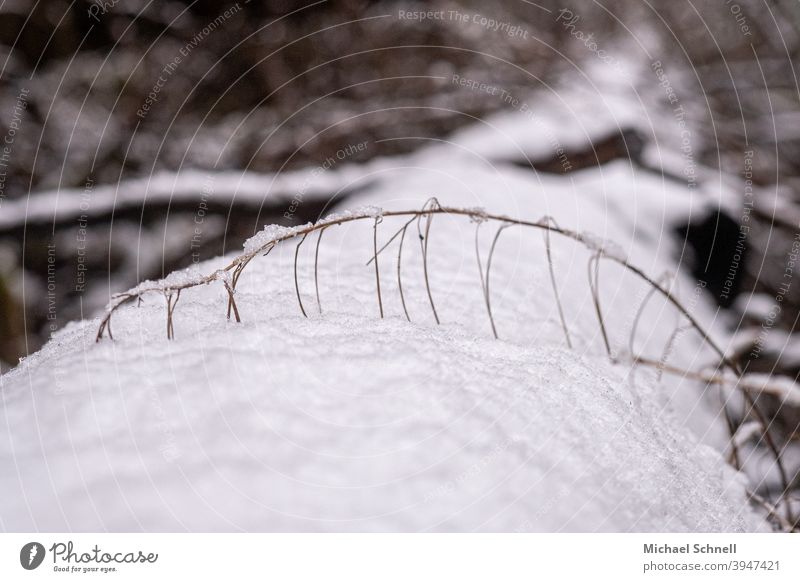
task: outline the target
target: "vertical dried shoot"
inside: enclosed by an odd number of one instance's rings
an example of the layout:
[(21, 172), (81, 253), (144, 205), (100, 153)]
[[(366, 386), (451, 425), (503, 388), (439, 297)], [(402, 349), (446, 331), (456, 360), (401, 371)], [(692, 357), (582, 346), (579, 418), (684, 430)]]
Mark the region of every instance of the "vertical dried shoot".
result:
[(562, 304), (556, 281), (551, 251), (550, 238), (550, 227), (551, 222), (557, 229), (558, 226), (554, 219), (548, 216), (544, 220), (548, 226), (543, 232), (544, 241), (548, 265), (549, 275), (556, 302), (561, 325), (568, 348), (572, 349), (573, 347), (566, 322)]
[(383, 304), (381, 291), (380, 274), (378, 258), (377, 235), (377, 228), (379, 223), (383, 221), (382, 217), (379, 216), (374, 218), (373, 231), (373, 254), (376, 283), (376, 287), (380, 316), (382, 320), (384, 316)]
[(295, 250), (294, 261), (294, 281), (295, 285), (296, 295), (300, 309), (304, 317), (308, 317), (303, 304), (299, 288), (298, 275), (298, 257), (300, 248), (303, 243), (308, 235), (308, 233), (305, 233), (297, 245)]

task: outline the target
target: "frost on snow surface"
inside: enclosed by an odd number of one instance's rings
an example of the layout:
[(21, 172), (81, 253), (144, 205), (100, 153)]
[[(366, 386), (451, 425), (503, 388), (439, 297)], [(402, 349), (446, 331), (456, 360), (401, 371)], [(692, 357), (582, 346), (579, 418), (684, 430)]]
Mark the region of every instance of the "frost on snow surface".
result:
[[(226, 320), (227, 293), (220, 281), (183, 291), (173, 317), (175, 340), (166, 340), (166, 298), (154, 292), (117, 310), (112, 319), (114, 339), (94, 343), (98, 319), (67, 325), (43, 349), (0, 378), (0, 492), (0, 528), (7, 530), (225, 531), (749, 531), (766, 529), (746, 500), (745, 481), (721, 457), (727, 436), (716, 398), (704, 399), (701, 383), (624, 364), (636, 311), (649, 289), (613, 261), (603, 261), (598, 278), (611, 346), (622, 363), (612, 364), (606, 355), (588, 286), (586, 262), (594, 252), (577, 242), (552, 235), (553, 264), (573, 348), (566, 345), (551, 286), (542, 231), (508, 227), (496, 241), (491, 274), (491, 307), (500, 340), (493, 339), (475, 256), (476, 227), (484, 266), (498, 224), (436, 214), (427, 241), (431, 298), (426, 291), (417, 226), (409, 226), (401, 264), (408, 322), (397, 289), (397, 239), (378, 256), (384, 318), (379, 315), (372, 241), (377, 223), (380, 248), (407, 219), (381, 215), (379, 210), (418, 209), (434, 194), (443, 206), (475, 207), (532, 221), (552, 215), (560, 226), (584, 233), (591, 246), (609, 246), (654, 277), (676, 271), (668, 241), (659, 235), (670, 217), (691, 207), (681, 187), (634, 171), (623, 163), (583, 172), (569, 181), (455, 156), (434, 148), (411, 157), (405, 167), (385, 171), (382, 186), (348, 203), (362, 219), (327, 228), (319, 250), (319, 307), (314, 288), (315, 235), (298, 250), (298, 287), (308, 318), (300, 314), (294, 280), (296, 237), (277, 246), (268, 257), (256, 256), (241, 276), (235, 295), (242, 323)], [(681, 321), (665, 301), (650, 299), (636, 327), (635, 350), (676, 367), (713, 366), (714, 354), (691, 331), (672, 336)], [(675, 289), (715, 337), (713, 309), (679, 275)], [(200, 264), (199, 273), (212, 273), (232, 260), (233, 255)], [(282, 232), (268, 228), (245, 247), (251, 251)], [(432, 300), (442, 324), (433, 321)]]

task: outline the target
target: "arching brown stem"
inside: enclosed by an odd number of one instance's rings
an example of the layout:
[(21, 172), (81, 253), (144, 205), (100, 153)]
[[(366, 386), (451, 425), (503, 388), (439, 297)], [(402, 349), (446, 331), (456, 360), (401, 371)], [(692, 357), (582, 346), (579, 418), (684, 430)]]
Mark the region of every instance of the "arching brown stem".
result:
[(298, 275), (298, 259), (299, 251), (301, 246), (305, 240), (309, 233), (306, 232), (301, 239), (297, 245), (295, 250), (294, 261), (294, 280), (297, 298), (300, 309), (304, 317), (308, 317), (303, 304), (299, 288)]
[(373, 254), (376, 282), (376, 286), (379, 309), (381, 319), (384, 318), (383, 304), (381, 291), (380, 274), (378, 259), (377, 234), (377, 226), (382, 221), (382, 217), (375, 217), (373, 227), (373, 246), (374, 256)]

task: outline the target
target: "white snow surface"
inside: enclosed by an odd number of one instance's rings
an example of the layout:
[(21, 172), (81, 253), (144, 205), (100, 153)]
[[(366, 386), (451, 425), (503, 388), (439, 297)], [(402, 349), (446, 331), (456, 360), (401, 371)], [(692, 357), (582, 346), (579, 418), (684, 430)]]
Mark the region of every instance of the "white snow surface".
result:
[[(0, 530), (218, 531), (760, 531), (767, 526), (746, 502), (745, 479), (725, 463), (720, 452), (727, 440), (716, 397), (707, 399), (696, 382), (608, 361), (587, 283), (588, 248), (553, 234), (553, 261), (573, 348), (567, 349), (549, 278), (541, 231), (514, 227), (503, 230), (492, 263), (490, 300), (500, 339), (493, 339), (475, 258), (475, 223), (464, 217), (435, 216), (428, 243), (431, 293), (442, 325), (436, 325), (426, 292), (416, 224), (407, 230), (402, 266), (404, 293), (411, 322), (406, 321), (397, 287), (397, 240), (379, 256), (384, 319), (380, 319), (372, 252), (375, 209), (362, 220), (327, 228), (319, 251), (320, 313), (315, 300), (313, 264), (316, 234), (300, 247), (298, 281), (307, 319), (299, 311), (294, 284), (295, 239), (282, 243), (267, 257), (256, 257), (243, 273), (235, 296), (243, 323), (225, 321), (226, 294), (220, 282), (183, 291), (174, 315), (175, 340), (166, 340), (165, 298), (154, 292), (116, 312), (111, 322), (115, 339), (94, 343), (98, 319), (67, 325), (43, 349), (0, 378), (0, 492)], [(686, 215), (696, 201), (682, 187), (618, 162), (565, 177), (547, 176), (491, 162), (477, 150), (467, 151), (456, 140), (451, 149), (438, 144), (406, 158), (350, 172), (353, 184), (378, 178), (381, 185), (350, 203), (392, 210), (420, 208), (431, 195), (447, 206), (484, 207), (490, 212), (534, 220), (551, 215), (562, 227), (595, 234), (590, 240), (615, 242), (615, 250), (654, 277), (677, 272), (676, 251), (666, 231), (671, 218)], [(680, 319), (664, 300), (653, 298), (643, 312), (634, 341), (636, 351), (680, 368), (712, 366), (716, 357), (691, 330), (672, 335)], [(623, 359), (647, 285), (607, 260), (601, 264), (600, 293), (612, 350)], [(728, 345), (704, 296), (678, 274), (674, 290), (725, 349)], [(483, 222), (478, 233), (484, 268), (497, 223)], [(403, 224), (403, 219), (386, 216), (378, 227), (379, 247)], [(175, 277), (181, 280), (225, 266), (233, 256), (212, 260)], [(484, 127), (484, 141), (509, 139), (497, 136)]]
[[(306, 320), (278, 315), (236, 327), (212, 325), (168, 344), (157, 330), (97, 347), (87, 343), (84, 326), (74, 326), (4, 385), (5, 419), (11, 451), (4, 447), (4, 466), (15, 467), (1, 475), (3, 527), (13, 530), (142, 530), (575, 531), (734, 531), (756, 529), (760, 525), (743, 500), (742, 485), (718, 455), (669, 422), (655, 389), (628, 381), (623, 369), (552, 346), (533, 350), (443, 327), (413, 326), (402, 321), (341, 314)], [(201, 304), (184, 315), (197, 317), (205, 307)]]

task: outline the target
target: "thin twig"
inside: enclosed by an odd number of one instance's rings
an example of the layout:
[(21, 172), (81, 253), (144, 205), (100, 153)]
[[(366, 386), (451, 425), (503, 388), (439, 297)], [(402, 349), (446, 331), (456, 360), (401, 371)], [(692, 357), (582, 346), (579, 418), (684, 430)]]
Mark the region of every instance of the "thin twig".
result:
[(181, 291), (180, 289), (176, 291), (175, 296), (173, 293), (165, 294), (165, 298), (167, 302), (167, 339), (174, 339), (174, 334), (173, 317), (174, 309), (180, 298)]
[(402, 228), (398, 247), (397, 268), (397, 279), (399, 292), (403, 309), (408, 322), (412, 322), (408, 312), (405, 300), (404, 295), (401, 277), (402, 253), (406, 231), (410, 223), (408, 221)]
[(384, 315), (380, 279), (380, 273), (378, 259), (377, 236), (377, 227), (380, 222), (382, 222), (382, 217), (376, 215), (373, 226), (373, 239), (374, 261), (376, 281), (376, 285), (379, 309), (381, 319), (383, 319)]
[[(634, 342), (636, 333), (638, 328), (638, 324), (641, 317), (647, 304), (656, 291), (656, 287), (650, 287), (636, 312), (629, 337), (628, 347), (631, 354), (634, 353)], [(669, 281), (669, 273), (664, 273), (657, 281), (660, 285), (662, 280)]]
[[(612, 353), (601, 309), (599, 297), (599, 260), (603, 253), (599, 250), (589, 259), (588, 268), (589, 282), (593, 301), (599, 326), (600, 327), (604, 343), (608, 356), (613, 359)], [(591, 269), (594, 262), (594, 271)]]
[(791, 523), (781, 516), (777, 507), (769, 502), (761, 496), (748, 488), (746, 492), (750, 499), (754, 501), (765, 509), (770, 517), (776, 521), (784, 532), (798, 532), (798, 525)]
[(319, 313), (322, 313), (319, 290), (318, 278), (318, 274), (319, 252), (321, 240), (324, 232), (327, 227), (326, 227), (319, 230), (319, 234), (317, 240), (315, 249), (314, 272), (315, 291), (318, 308)]
[(235, 292), (235, 288), (230, 284), (226, 281), (224, 285), (228, 293), (228, 314), (227, 319), (230, 320), (230, 313), (232, 308), (235, 318), (236, 322), (240, 324), (241, 320), (240, 315), (235, 300), (234, 296)]
[(225, 287), (228, 294), (227, 310), (226, 314), (227, 320), (230, 320), (232, 308), (234, 310), (237, 322), (240, 322), (238, 311), (235, 307), (234, 292), (235, 294), (235, 287), (242, 269), (243, 269), (243, 265), (238, 265), (233, 272), (231, 283), (223, 281)]
[(302, 245), (309, 233), (307, 231), (302, 237), (300, 241), (297, 245), (295, 250), (294, 263), (294, 279), (296, 291), (297, 300), (301, 311), (304, 317), (308, 317), (304, 308), (299, 288), (298, 275), (298, 257), (301, 244)]
[[(742, 469), (739, 450), (739, 445), (736, 438), (738, 428), (734, 420), (728, 407), (727, 397), (725, 395), (724, 386), (720, 385), (719, 395), (721, 400), (720, 405), (729, 434), (730, 451), (729, 458), (729, 463), (738, 470)], [(763, 425), (761, 428), (764, 429)]]
[[(428, 272), (428, 247), (431, 223), (432, 223), (433, 211), (442, 209), (435, 198), (431, 198), (423, 206), (422, 212), (417, 221), (417, 228), (422, 252), (424, 280), (425, 280), (426, 290), (433, 314), (437, 325), (440, 323), (432, 295)], [(420, 228), (420, 221), (423, 216), (426, 216), (426, 220), (425, 235), (422, 234)], [(430, 203), (431, 209), (426, 212), (426, 208)]]
[[(546, 228), (543, 232), (550, 279), (552, 287), (555, 297), (559, 316), (562, 328), (568, 348), (571, 349), (573, 347), (565, 318), (559, 292), (557, 286), (554, 270), (553, 260), (551, 255), (550, 236), (550, 229)], [(559, 226), (551, 216), (544, 219), (552, 223), (557, 227)]]
[(498, 340), (498, 336), (494, 319), (491, 307), (490, 282), (491, 265), (498, 240), (502, 231), (513, 225), (509, 224), (504, 224), (499, 226), (496, 232), (488, 254), (485, 278), (485, 285), (484, 289), (485, 293), (485, 301), (494, 337)]
[[(388, 248), (395, 239), (402, 234), (404, 236), (405, 230), (410, 224), (416, 220), (418, 220), (418, 216), (413, 216), (399, 229), (388, 239), (386, 243), (379, 248), (376, 254), (379, 255), (387, 248)], [(375, 259), (374, 255), (366, 262), (366, 266), (369, 266)]]
[[(236, 266), (231, 277), (231, 283), (228, 289), (229, 297), (227, 309), (227, 319), (230, 320), (231, 310), (235, 309), (236, 322), (241, 322), (238, 311), (235, 307), (235, 302), (233, 296), (235, 294), (239, 279), (244, 269), (251, 261), (255, 255), (254, 255), (247, 258)], [(273, 244), (264, 254), (263, 256), (268, 256), (270, 252), (274, 249), (275, 245)]]
[[(488, 299), (485, 276), (482, 264), (480, 251), (479, 238), (479, 231), (482, 221), (477, 221), (476, 225), (474, 241), (475, 241), (475, 253), (483, 298), (493, 331), (494, 331), (494, 325), (491, 312), (491, 308)], [(495, 332), (495, 339), (497, 336)]]
[[(489, 220), (541, 229), (548, 229), (552, 232), (583, 244), (587, 244), (582, 235), (569, 229), (559, 228), (537, 221), (522, 220), (475, 210), (436, 205), (432, 207), (427, 204), (420, 210), (383, 211), (383, 217), (405, 217), (419, 221), (423, 217), (429, 217), (436, 214), (445, 214), (457, 216), (464, 216), (484, 221)], [(689, 312), (669, 291), (663, 288), (639, 268), (618, 257), (601, 253), (608, 260), (614, 261), (658, 291), (662, 295), (685, 317), (707, 345), (718, 355), (722, 363), (737, 374), (741, 376), (741, 370), (723, 351)], [(366, 215), (340, 216), (331, 221), (322, 220), (316, 223), (280, 236), (265, 243), (260, 247), (236, 258), (221, 271), (228, 271), (262, 253), (268, 252), (277, 244), (295, 236), (312, 232), (325, 228), (333, 224), (339, 225), (372, 217), (372, 214)], [(130, 299), (139, 297), (147, 293), (164, 291), (201, 286), (219, 279), (219, 270), (208, 275), (179, 285), (169, 284), (159, 287), (142, 287), (113, 297), (101, 324), (109, 318), (112, 313)]]

